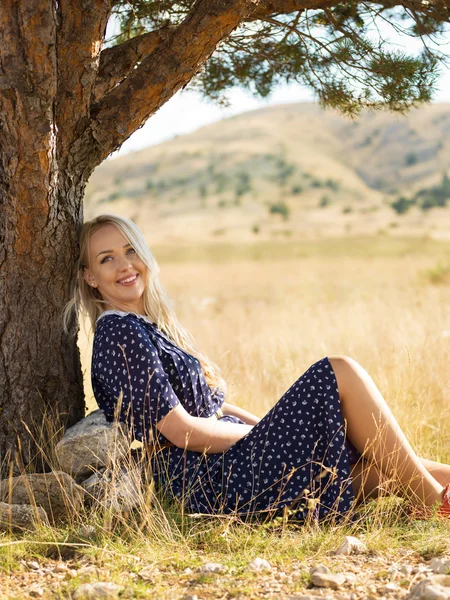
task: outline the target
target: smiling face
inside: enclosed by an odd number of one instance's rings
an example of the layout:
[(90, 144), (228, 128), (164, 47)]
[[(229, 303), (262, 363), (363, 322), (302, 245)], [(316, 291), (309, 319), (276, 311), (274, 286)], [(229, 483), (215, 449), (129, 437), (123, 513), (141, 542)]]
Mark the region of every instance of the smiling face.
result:
[(148, 272), (148, 268), (138, 256), (129, 242), (119, 229), (113, 225), (108, 224), (95, 231), (90, 238), (88, 244), (89, 258), (88, 267), (84, 269), (84, 278), (89, 285), (98, 289), (102, 297), (106, 301), (108, 308), (144, 314), (144, 293)]

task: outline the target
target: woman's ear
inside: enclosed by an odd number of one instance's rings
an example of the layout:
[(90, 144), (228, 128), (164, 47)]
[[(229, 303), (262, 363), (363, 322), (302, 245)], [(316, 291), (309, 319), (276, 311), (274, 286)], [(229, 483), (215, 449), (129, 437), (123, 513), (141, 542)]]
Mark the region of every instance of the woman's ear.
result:
[(87, 269), (83, 269), (83, 277), (87, 284), (95, 288), (97, 287), (97, 284), (94, 277), (91, 272)]

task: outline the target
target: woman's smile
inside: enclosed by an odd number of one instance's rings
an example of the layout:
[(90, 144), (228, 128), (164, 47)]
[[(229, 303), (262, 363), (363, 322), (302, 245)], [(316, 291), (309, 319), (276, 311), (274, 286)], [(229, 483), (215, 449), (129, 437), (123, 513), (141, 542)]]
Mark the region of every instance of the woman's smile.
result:
[(137, 281), (139, 274), (135, 273), (124, 278), (117, 280), (117, 283), (122, 284), (120, 285), (130, 286), (134, 285)]

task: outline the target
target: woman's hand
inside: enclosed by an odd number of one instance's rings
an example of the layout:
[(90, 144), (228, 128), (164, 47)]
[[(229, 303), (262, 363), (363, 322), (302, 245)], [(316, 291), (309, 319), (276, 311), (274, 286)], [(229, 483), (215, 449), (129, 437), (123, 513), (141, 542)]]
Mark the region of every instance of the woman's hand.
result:
[(250, 432), (253, 426), (247, 424), (239, 424), (218, 420), (216, 416), (205, 418), (192, 416), (179, 404), (174, 408), (162, 419), (156, 425), (157, 429), (171, 442), (178, 447), (198, 452), (215, 453), (224, 452)]

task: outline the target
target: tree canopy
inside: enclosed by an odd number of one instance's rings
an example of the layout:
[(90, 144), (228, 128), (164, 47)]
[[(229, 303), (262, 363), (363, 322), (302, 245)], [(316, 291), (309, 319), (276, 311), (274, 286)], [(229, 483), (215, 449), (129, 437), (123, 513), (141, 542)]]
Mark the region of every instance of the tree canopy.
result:
[[(384, 106), (395, 111), (403, 111), (415, 103), (426, 102), (431, 99), (439, 72), (439, 66), (446, 63), (446, 53), (441, 50), (448, 28), (450, 13), (449, 5), (444, 2), (431, 2), (427, 0), (400, 3), (393, 0), (381, 2), (337, 2), (330, 0), (318, 2), (288, 0), (277, 2), (262, 2), (220, 45), (193, 79), (192, 84), (210, 98), (222, 101), (227, 90), (234, 86), (242, 86), (263, 97), (268, 96), (277, 83), (296, 81), (313, 89), (322, 105), (335, 107), (354, 116), (363, 107), (378, 108)], [(120, 24), (120, 33), (110, 41), (115, 44), (146, 37), (149, 32), (159, 31), (162, 35), (179, 26), (195, 6), (195, 2), (132, 0), (116, 4), (113, 13)], [(421, 40), (422, 52), (412, 56), (390, 43), (393, 36), (398, 39), (400, 34)]]

